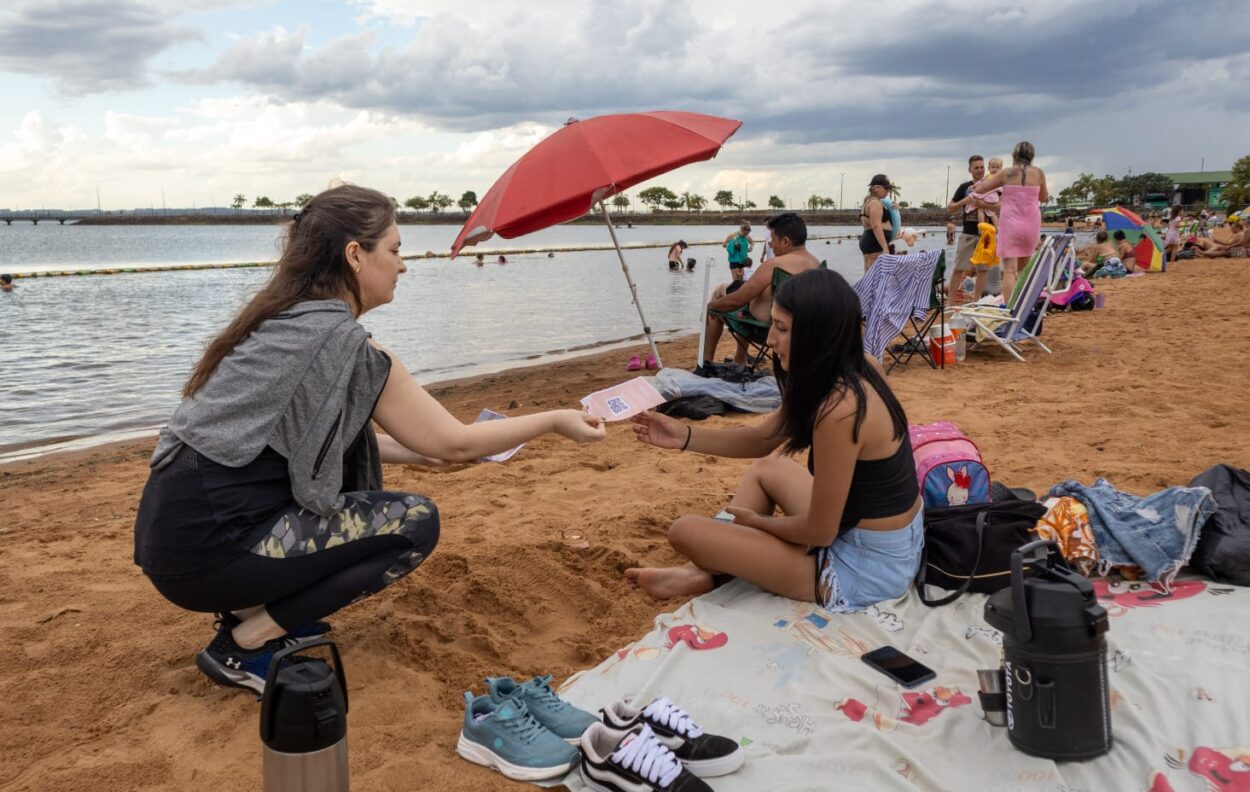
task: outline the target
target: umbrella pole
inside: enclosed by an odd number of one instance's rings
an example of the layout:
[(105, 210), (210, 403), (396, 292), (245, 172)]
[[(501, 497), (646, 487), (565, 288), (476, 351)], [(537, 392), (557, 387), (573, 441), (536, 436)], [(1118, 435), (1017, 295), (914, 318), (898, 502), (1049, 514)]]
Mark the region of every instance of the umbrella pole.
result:
[(707, 324), (707, 318), (708, 292), (710, 284), (710, 272), (714, 259), (710, 256), (706, 256), (704, 262), (704, 279), (701, 304), (699, 333), (698, 358), (695, 365), (696, 369), (703, 367), (706, 359), (705, 348), (705, 340)]
[(656, 359), (658, 368), (662, 369), (664, 367), (653, 338), (651, 329), (648, 324), (637, 296), (637, 289), (632, 279), (608, 212), (604, 203), (600, 200), (599, 207), (608, 228), (624, 274), (632, 294), (634, 304), (638, 312), (644, 331), (649, 343), (651, 353)]

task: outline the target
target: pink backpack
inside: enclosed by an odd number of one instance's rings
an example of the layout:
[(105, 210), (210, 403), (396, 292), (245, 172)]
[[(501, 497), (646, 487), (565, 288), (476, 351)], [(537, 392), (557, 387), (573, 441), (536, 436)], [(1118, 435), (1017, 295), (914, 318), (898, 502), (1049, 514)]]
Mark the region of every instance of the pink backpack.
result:
[(923, 425), (909, 425), (909, 436), (925, 508), (990, 503), (990, 476), (975, 443), (953, 424), (948, 421)]

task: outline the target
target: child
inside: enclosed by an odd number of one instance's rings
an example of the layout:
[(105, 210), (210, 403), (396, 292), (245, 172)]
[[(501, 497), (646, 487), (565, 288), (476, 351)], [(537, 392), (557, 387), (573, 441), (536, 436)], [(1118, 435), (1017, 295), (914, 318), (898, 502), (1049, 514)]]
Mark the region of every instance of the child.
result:
[[(974, 198), (988, 204), (1000, 204), (1002, 192), (1001, 188), (982, 193), (978, 189), (985, 180), (983, 180), (972, 187), (970, 191)], [(1003, 159), (995, 157), (988, 160), (988, 171), (987, 178), (996, 174), (1003, 168)], [(997, 224), (997, 209), (984, 209), (979, 211), (980, 215), (979, 221)]]
[(13, 283), (13, 276), (10, 274), (4, 273), (6, 274), (0, 274), (0, 292), (12, 292), (16, 287)]
[(1164, 239), (1165, 251), (1165, 264), (1174, 261), (1180, 246), (1180, 225), (1184, 215), (1183, 208), (1178, 205), (1171, 213)]

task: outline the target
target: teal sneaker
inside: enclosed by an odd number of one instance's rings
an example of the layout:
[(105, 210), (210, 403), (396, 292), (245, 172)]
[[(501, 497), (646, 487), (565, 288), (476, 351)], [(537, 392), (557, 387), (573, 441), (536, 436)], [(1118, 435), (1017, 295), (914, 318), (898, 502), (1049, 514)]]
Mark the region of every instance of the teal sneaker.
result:
[(580, 751), (541, 725), (531, 714), (522, 700), (513, 698), (496, 704), (488, 695), (475, 696), (465, 691), (465, 711), (464, 722), (457, 746), (457, 752), (467, 760), (497, 770), (513, 780), (534, 781), (555, 778), (566, 774), (578, 760)]
[(592, 724), (599, 720), (596, 716), (573, 706), (559, 697), (551, 687), (552, 675), (538, 676), (522, 684), (517, 684), (511, 677), (498, 677), (485, 679), (491, 700), (497, 704), (510, 698), (518, 698), (524, 701), (531, 715), (549, 730), (572, 745), (577, 745), (582, 733)]

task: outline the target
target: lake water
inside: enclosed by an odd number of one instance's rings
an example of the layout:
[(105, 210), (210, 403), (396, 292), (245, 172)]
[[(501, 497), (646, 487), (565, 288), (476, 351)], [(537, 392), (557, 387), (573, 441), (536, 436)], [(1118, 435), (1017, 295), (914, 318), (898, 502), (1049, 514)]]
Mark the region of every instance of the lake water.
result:
[[(48, 444), (114, 438), (160, 426), (178, 404), (180, 389), (204, 345), (269, 277), (269, 268), (208, 270), (18, 279), (15, 292), (0, 295), (0, 461), (47, 450)], [(637, 346), (640, 324), (614, 250), (510, 255), (507, 265), (473, 266), (472, 257), (410, 260), (392, 303), (367, 314), (361, 322), (424, 383), (476, 374), (612, 344)], [(74, 226), (14, 224), (0, 227), (0, 272), (76, 269), (141, 265), (271, 260), (277, 256), (279, 226)], [(729, 278), (722, 248), (694, 246), (686, 254), (701, 262), (694, 273), (668, 271), (664, 248), (624, 252), (649, 322), (660, 338), (698, 331), (705, 260), (713, 259), (712, 285)], [(561, 226), (514, 240), (491, 239), (489, 247), (573, 246), (611, 243), (602, 226)], [(619, 231), (622, 243), (718, 240), (731, 230), (720, 226), (639, 226)], [(812, 240), (808, 248), (854, 282), (863, 270), (855, 242)], [(447, 250), (459, 226), (402, 226), (404, 253)], [(858, 233), (852, 227), (811, 227), (811, 236)], [(921, 247), (944, 243), (931, 236)]]

